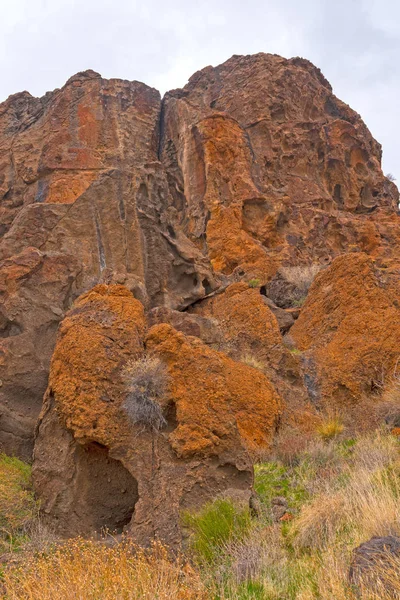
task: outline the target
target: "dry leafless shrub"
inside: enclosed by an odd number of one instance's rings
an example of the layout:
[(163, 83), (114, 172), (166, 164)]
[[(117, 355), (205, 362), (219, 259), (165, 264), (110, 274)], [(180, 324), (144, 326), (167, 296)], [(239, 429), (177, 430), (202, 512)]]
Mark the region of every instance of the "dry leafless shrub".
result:
[(233, 541), (226, 545), (224, 551), (230, 558), (230, 574), (237, 584), (247, 581), (258, 580), (265, 570), (280, 563), (284, 562), (286, 558), (280, 526), (274, 525), (267, 528), (255, 528), (251, 530), (249, 535), (242, 539)]
[(321, 269), (321, 265), (315, 263), (307, 265), (281, 267), (280, 272), (286, 280), (295, 285), (302, 296), (306, 296), (315, 277)]
[(156, 357), (147, 356), (135, 361), (128, 363), (124, 370), (124, 378), (126, 382), (128, 392), (122, 407), (125, 413), (134, 424), (141, 425), (156, 432), (166, 426), (167, 422), (164, 416), (160, 401), (167, 391), (168, 379), (166, 368), (162, 362)]

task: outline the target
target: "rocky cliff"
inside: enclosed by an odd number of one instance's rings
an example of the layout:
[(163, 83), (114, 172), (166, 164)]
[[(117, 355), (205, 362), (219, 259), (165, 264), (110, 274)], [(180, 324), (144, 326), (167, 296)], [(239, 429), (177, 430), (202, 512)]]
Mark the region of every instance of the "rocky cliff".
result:
[[(372, 385), (384, 347), (387, 351), (386, 369), (392, 369), (397, 359), (395, 336), (400, 321), (396, 278), (400, 262), (400, 223), (397, 188), (381, 171), (381, 148), (358, 115), (336, 97), (322, 73), (306, 59), (261, 54), (233, 57), (218, 67), (207, 67), (192, 76), (185, 88), (168, 92), (164, 98), (143, 83), (103, 79), (91, 70), (75, 75), (62, 88), (37, 99), (25, 92), (10, 97), (0, 108), (0, 442), (4, 450), (29, 459), (32, 454), (35, 426), (46, 395), (36, 434), (35, 477), (46, 511), (58, 521), (61, 530), (86, 533), (90, 528), (132, 521), (143, 539), (152, 531), (165, 537), (169, 522), (177, 523), (178, 508), (227, 490), (248, 488), (251, 482), (250, 453), (268, 449), (277, 425), (309, 427), (325, 406), (360, 406)], [(165, 432), (144, 432), (122, 416), (127, 387), (121, 374), (127, 362), (157, 356), (168, 370), (168, 388), (161, 401)], [(113, 486), (124, 480), (125, 496), (118, 509), (106, 505), (95, 515), (92, 473)], [(289, 268), (321, 270), (301, 311), (308, 288), (302, 291), (300, 281), (287, 276)], [(50, 363), (60, 322), (61, 326), (49, 378)], [(384, 334), (389, 319), (394, 325), (393, 335)], [(76, 505), (76, 522), (69, 516)]]

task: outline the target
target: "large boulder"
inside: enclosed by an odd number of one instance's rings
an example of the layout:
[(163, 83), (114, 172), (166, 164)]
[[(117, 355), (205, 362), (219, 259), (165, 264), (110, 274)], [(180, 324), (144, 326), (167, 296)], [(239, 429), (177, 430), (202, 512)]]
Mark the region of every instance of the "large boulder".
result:
[(349, 580), (352, 586), (359, 592), (363, 591), (362, 598), (366, 592), (373, 595), (385, 593), (389, 597), (396, 598), (398, 589), (396, 583), (400, 575), (400, 538), (390, 535), (385, 537), (374, 537), (363, 543), (353, 550), (352, 558), (349, 573)]
[(348, 407), (374, 392), (382, 391), (384, 383), (394, 375), (399, 355), (398, 342), (400, 334), (400, 289), (397, 272), (379, 269), (371, 258), (362, 253), (351, 253), (336, 258), (330, 267), (317, 275), (298, 319), (289, 332), (303, 355), (303, 361), (308, 366), (309, 385), (313, 387), (316, 400), (329, 405)]
[(166, 324), (155, 325), (147, 333), (143, 307), (125, 287), (100, 285), (78, 299), (62, 323), (51, 365), (49, 384), (37, 430), (33, 469), (34, 486), (41, 501), (42, 513), (62, 535), (90, 534), (103, 528), (120, 531), (126, 527), (140, 543), (148, 543), (150, 539), (161, 538), (173, 544), (181, 540), (180, 515), (183, 509), (195, 509), (219, 494), (241, 493), (249, 497), (252, 483), (251, 453), (269, 449), (283, 407), (281, 399), (269, 381), (261, 372), (211, 349), (197, 338), (186, 336)]

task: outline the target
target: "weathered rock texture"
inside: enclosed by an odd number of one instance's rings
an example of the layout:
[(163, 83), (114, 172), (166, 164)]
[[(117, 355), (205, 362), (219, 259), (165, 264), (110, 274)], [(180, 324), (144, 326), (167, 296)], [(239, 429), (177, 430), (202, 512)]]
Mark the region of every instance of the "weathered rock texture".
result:
[(382, 390), (384, 383), (393, 377), (399, 360), (400, 312), (400, 288), (397, 271), (379, 269), (371, 258), (363, 253), (350, 253), (336, 258), (330, 266), (316, 277), (300, 315), (290, 332), (298, 347), (303, 353), (303, 360), (307, 365), (310, 382), (314, 386), (315, 401), (343, 408), (359, 402), (362, 398)]
[(390, 535), (385, 537), (374, 537), (354, 549), (349, 574), (349, 580), (356, 592), (361, 592), (361, 585), (364, 592), (368, 591), (369, 593), (378, 595), (384, 593), (390, 597), (396, 598), (395, 580), (398, 575), (398, 563), (400, 556), (400, 538)]
[[(162, 101), (157, 91), (141, 83), (103, 79), (91, 70), (75, 75), (60, 89), (36, 99), (26, 92), (12, 96), (0, 106), (0, 381), (0, 444), (6, 451), (28, 458), (33, 445), (33, 423), (39, 413), (58, 324), (77, 297), (99, 283), (124, 284), (147, 309), (164, 309), (184, 327), (196, 328), (221, 347), (209, 317), (200, 314), (184, 320), (172, 315), (231, 283), (257, 277), (262, 285), (274, 276), (281, 264), (329, 263), (334, 257), (348, 251), (363, 252), (394, 269), (398, 263), (400, 243), (397, 187), (383, 176), (380, 165), (381, 149), (357, 114), (333, 95), (330, 85), (314, 65), (300, 58), (287, 60), (275, 55), (260, 54), (253, 56), (235, 56), (219, 67), (208, 67), (195, 74), (183, 89), (169, 92)], [(266, 361), (278, 371), (286, 360), (287, 353), (276, 347)], [(231, 334), (225, 326), (222, 332), (225, 342)], [(154, 322), (166, 320), (158, 315)]]
[[(194, 509), (220, 493), (241, 492), (249, 498), (252, 481), (251, 452), (269, 449), (282, 408), (281, 399), (265, 376), (257, 370), (229, 358), (224, 354), (211, 349), (197, 338), (184, 335), (166, 324), (154, 325), (145, 336), (146, 326), (142, 304), (122, 285), (99, 285), (79, 299), (62, 323), (51, 365), (48, 389), (38, 427), (35, 448), (33, 473), (36, 490), (42, 502), (42, 509), (59, 532), (66, 535), (87, 534), (104, 527), (120, 530), (126, 525), (138, 542), (147, 543), (153, 538), (161, 538), (171, 543), (179, 542), (181, 535), (179, 524), (181, 511), (187, 508)], [(124, 404), (128, 393), (123, 373), (128, 361), (137, 359), (145, 353), (162, 359), (168, 371), (168, 389), (160, 402), (167, 425), (158, 432), (129, 420)]]

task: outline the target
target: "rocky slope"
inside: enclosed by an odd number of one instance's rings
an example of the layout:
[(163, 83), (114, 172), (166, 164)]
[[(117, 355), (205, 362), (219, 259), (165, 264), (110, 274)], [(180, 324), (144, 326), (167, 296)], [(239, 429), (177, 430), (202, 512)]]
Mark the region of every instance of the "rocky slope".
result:
[[(395, 339), (400, 320), (396, 279), (400, 261), (398, 190), (381, 172), (381, 149), (357, 113), (336, 98), (321, 72), (305, 59), (262, 54), (232, 57), (226, 63), (197, 72), (183, 89), (170, 91), (162, 100), (158, 92), (142, 83), (104, 79), (92, 70), (75, 75), (60, 89), (35, 99), (26, 92), (9, 97), (0, 107), (0, 444), (4, 450), (29, 459), (32, 454), (35, 426), (46, 395), (36, 434), (34, 477), (46, 511), (66, 534), (130, 523), (141, 541), (152, 534), (178, 540), (178, 511), (232, 488), (242, 491), (251, 485), (250, 453), (266, 451), (279, 424), (305, 431), (314, 425), (321, 410), (332, 405), (342, 408), (362, 406), (385, 354), (385, 370), (392, 372), (397, 360)], [(144, 431), (123, 416), (124, 399), (129, 390), (121, 374), (127, 363), (155, 355), (168, 370), (168, 386), (161, 400), (163, 431)], [(282, 266), (321, 269), (296, 323), (302, 298), (299, 282), (286, 280)], [(121, 480), (125, 491), (122, 499), (115, 500)]]

